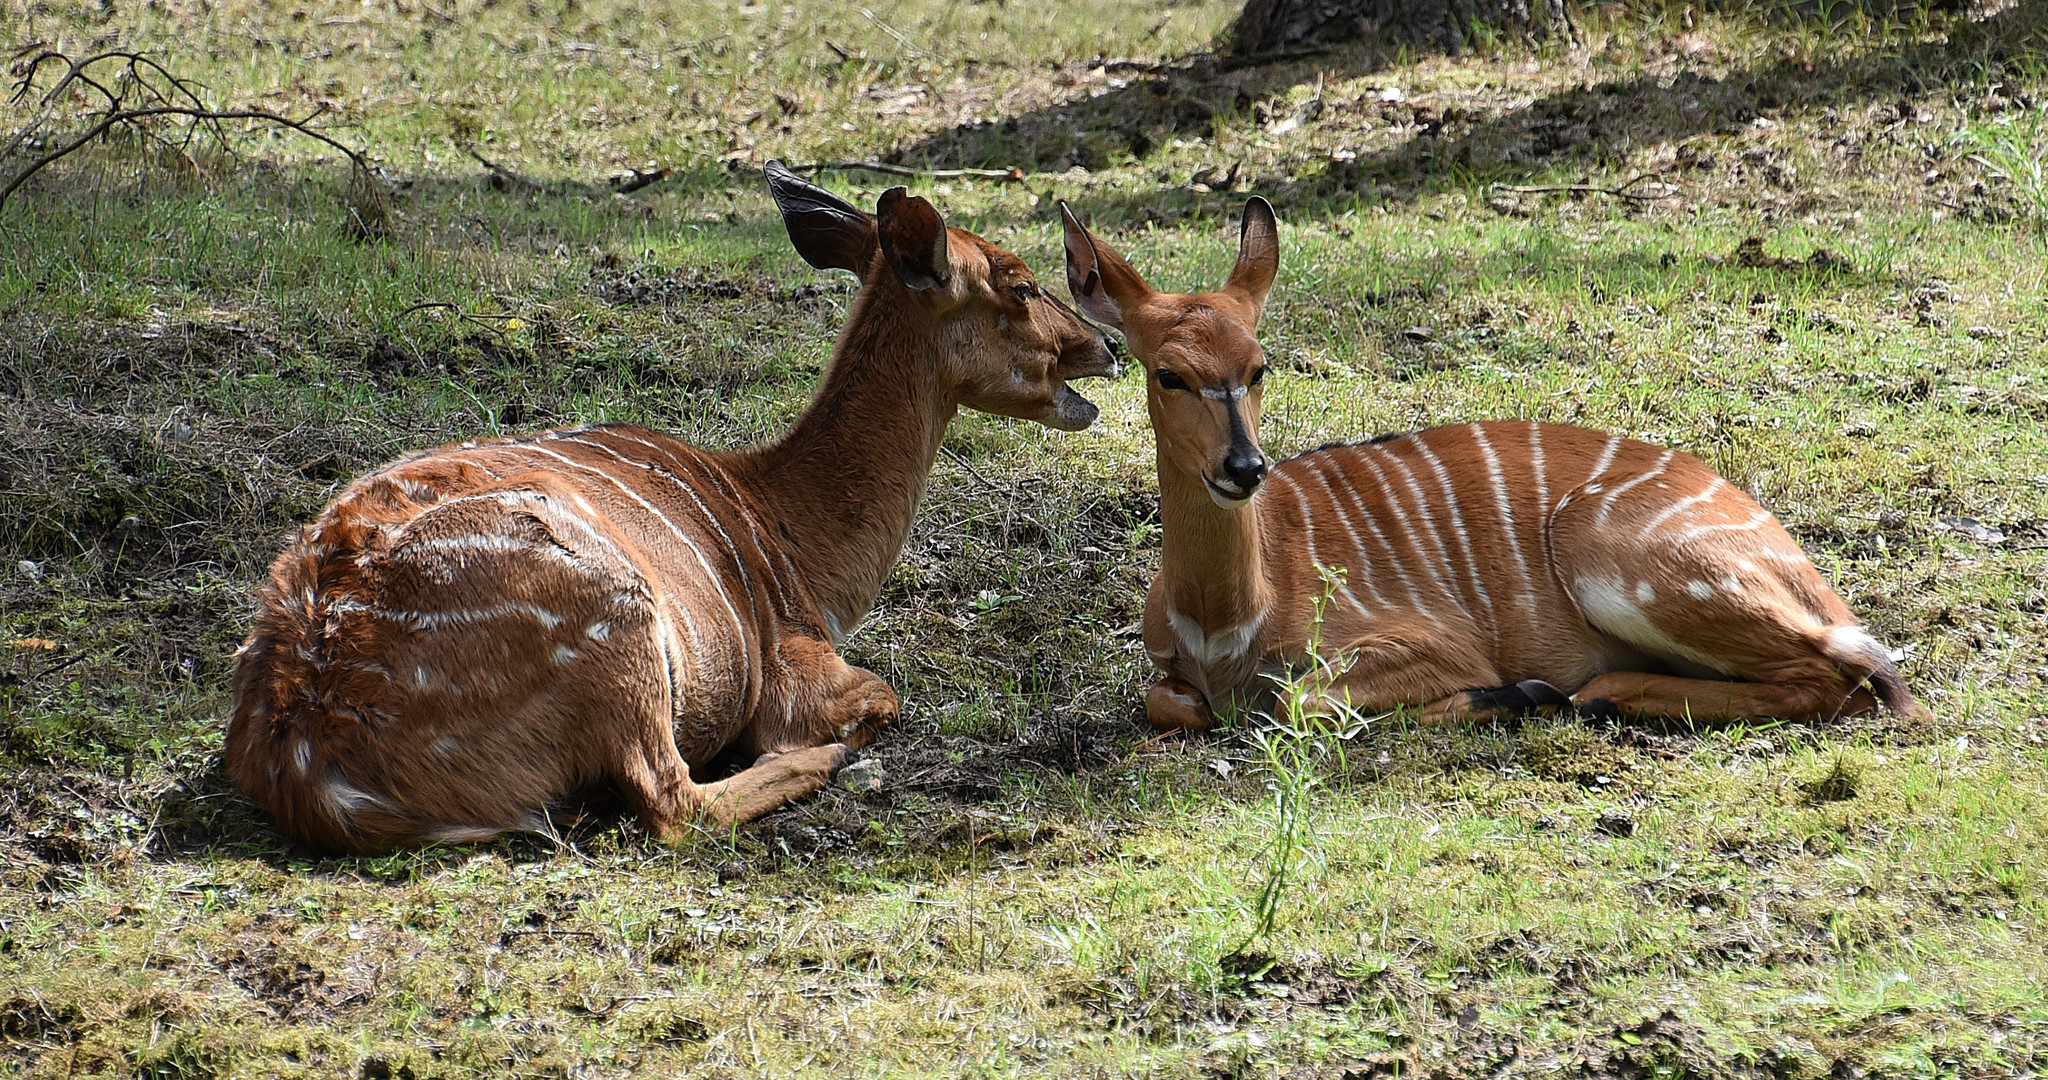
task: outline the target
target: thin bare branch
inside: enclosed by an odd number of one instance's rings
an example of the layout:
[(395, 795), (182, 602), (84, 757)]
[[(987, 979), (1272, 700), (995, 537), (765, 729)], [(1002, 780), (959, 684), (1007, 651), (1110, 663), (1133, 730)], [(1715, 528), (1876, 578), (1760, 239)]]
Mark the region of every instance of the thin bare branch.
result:
[(329, 146), (347, 157), (361, 176), (371, 175), (368, 161), (355, 150), (327, 135), (307, 126), (306, 121), (295, 120), (267, 110), (255, 109), (210, 110), (181, 106), (163, 105), (136, 109), (120, 109), (104, 114), (83, 134), (61, 148), (43, 156), (14, 177), (0, 192), (0, 211), (4, 211), (7, 201), (28, 179), (48, 165), (66, 156), (117, 126), (155, 117), (178, 116), (197, 121), (254, 120), (277, 124), (289, 128)]
[(1662, 180), (1646, 174), (1639, 174), (1617, 187), (1610, 188), (1587, 184), (1555, 185), (1512, 185), (1496, 183), (1492, 186), (1494, 190), (1514, 194), (1547, 194), (1551, 193), (1596, 194), (1633, 201), (1652, 202), (1672, 197), (1678, 193), (1675, 189), (1653, 193), (1631, 190), (1646, 180)]
[(1027, 178), (1021, 169), (1013, 166), (1005, 169), (924, 169), (873, 161), (845, 161), (841, 162), (791, 166), (791, 171), (802, 174), (823, 171), (861, 170), (897, 176), (939, 179), (985, 179), (1006, 182), (1022, 182)]

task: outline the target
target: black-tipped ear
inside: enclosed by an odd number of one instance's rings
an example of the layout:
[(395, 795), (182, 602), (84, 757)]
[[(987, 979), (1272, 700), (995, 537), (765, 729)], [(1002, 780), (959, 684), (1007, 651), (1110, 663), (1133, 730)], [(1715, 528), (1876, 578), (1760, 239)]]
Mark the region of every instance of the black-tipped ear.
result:
[(1263, 197), (1253, 196), (1245, 206), (1242, 219), (1240, 251), (1237, 261), (1223, 290), (1235, 294), (1252, 305), (1255, 323), (1277, 274), (1279, 255), (1276, 216), (1270, 204)]
[(878, 241), (884, 257), (903, 284), (914, 290), (924, 290), (945, 285), (950, 279), (950, 254), (947, 228), (938, 212), (923, 198), (908, 195), (906, 187), (898, 186), (885, 191), (878, 202), (877, 217)]
[(765, 167), (767, 182), (795, 249), (807, 263), (818, 269), (837, 268), (863, 275), (870, 269), (877, 244), (875, 221), (857, 207), (788, 170), (780, 161), (770, 160)]

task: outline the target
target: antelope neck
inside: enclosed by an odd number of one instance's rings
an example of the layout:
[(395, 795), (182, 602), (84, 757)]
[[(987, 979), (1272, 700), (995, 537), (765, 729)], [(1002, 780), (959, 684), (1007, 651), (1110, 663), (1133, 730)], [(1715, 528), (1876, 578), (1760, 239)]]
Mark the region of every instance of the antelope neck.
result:
[(1159, 466), (1163, 542), (1161, 580), (1171, 610), (1196, 622), (1208, 634), (1248, 625), (1268, 609), (1270, 599), (1261, 547), (1258, 498), (1232, 511), (1218, 506), (1210, 496), (1199, 473), (1186, 472), (1161, 459)]
[(868, 613), (914, 522), (941, 439), (958, 405), (936, 378), (944, 348), (937, 329), (909, 295), (877, 297), (885, 289), (909, 293), (891, 280), (863, 291), (837, 343), (815, 399), (788, 435), (775, 444), (739, 456), (740, 467), (756, 477), (754, 487), (826, 620), (835, 643)]

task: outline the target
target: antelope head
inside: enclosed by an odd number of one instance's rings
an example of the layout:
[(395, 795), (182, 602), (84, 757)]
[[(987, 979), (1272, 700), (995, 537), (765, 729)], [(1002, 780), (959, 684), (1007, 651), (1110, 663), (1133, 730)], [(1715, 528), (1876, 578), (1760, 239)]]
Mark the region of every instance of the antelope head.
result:
[(1076, 304), (1092, 319), (1122, 331), (1147, 375), (1147, 399), (1162, 468), (1197, 474), (1216, 505), (1233, 510), (1247, 505), (1266, 476), (1268, 461), (1258, 445), (1261, 391), (1267, 360), (1254, 334), (1278, 266), (1277, 222), (1265, 199), (1253, 196), (1244, 209), (1239, 257), (1225, 285), (1218, 291), (1191, 295), (1156, 293), (1119, 253), (1088, 231), (1062, 202), (1068, 283)]
[(930, 203), (899, 186), (883, 192), (872, 217), (837, 196), (792, 174), (777, 161), (767, 165), (769, 185), (797, 251), (812, 267), (852, 270), (869, 290), (900, 291), (901, 307), (921, 311), (945, 346), (937, 375), (955, 404), (1069, 431), (1085, 429), (1098, 417), (1097, 407), (1068, 386), (1068, 380), (1093, 376), (1118, 377), (1117, 341), (1039, 287), (1029, 267), (1019, 257), (964, 230), (948, 227)]

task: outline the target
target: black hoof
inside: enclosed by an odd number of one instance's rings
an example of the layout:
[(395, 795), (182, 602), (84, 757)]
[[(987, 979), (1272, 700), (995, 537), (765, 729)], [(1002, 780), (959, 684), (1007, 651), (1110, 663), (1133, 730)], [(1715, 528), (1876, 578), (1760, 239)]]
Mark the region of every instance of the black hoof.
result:
[(1513, 685), (1489, 690), (1467, 692), (1467, 702), (1472, 711), (1517, 714), (1545, 707), (1567, 706), (1571, 703), (1569, 697), (1550, 684), (1542, 680), (1530, 679)]
[(1555, 706), (1567, 706), (1571, 704), (1569, 696), (1550, 683), (1535, 678), (1517, 683), (1514, 688), (1520, 691), (1529, 698), (1532, 707)]
[(1623, 718), (1623, 714), (1615, 703), (1610, 700), (1601, 699), (1575, 703), (1573, 708), (1576, 715), (1582, 719), (1597, 721), (1617, 721)]

